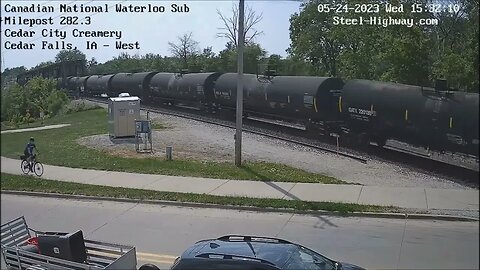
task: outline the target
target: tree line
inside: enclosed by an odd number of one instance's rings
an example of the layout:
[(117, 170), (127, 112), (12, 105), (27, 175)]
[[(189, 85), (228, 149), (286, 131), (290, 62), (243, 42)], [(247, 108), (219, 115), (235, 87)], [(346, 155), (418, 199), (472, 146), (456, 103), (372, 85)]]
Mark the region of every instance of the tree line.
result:
[[(291, 45), (288, 50), (290, 55), (308, 63), (315, 68), (315, 74), (323, 76), (336, 76), (348, 79), (364, 79), (394, 82), (426, 86), (432, 86), (436, 79), (446, 79), (450, 87), (471, 91), (478, 92), (479, 84), (479, 0), (436, 1), (422, 0), (395, 0), (385, 1), (363, 0), (345, 0), (337, 1), (315, 0), (302, 4), (302, 10), (290, 17), (290, 33)], [(333, 25), (334, 16), (342, 15), (346, 20), (361, 17), (368, 18), (372, 16), (384, 18), (411, 19), (415, 22), (429, 20), (433, 25), (416, 25), (409, 27), (402, 25), (377, 26), (369, 25)], [(340, 14), (333, 12), (319, 12), (319, 5), (328, 5), (332, 6), (346, 6), (353, 7), (357, 4), (380, 5), (379, 13), (358, 13), (348, 12)], [(404, 12), (400, 13), (388, 14), (384, 8), (385, 2), (397, 6), (403, 4)]]

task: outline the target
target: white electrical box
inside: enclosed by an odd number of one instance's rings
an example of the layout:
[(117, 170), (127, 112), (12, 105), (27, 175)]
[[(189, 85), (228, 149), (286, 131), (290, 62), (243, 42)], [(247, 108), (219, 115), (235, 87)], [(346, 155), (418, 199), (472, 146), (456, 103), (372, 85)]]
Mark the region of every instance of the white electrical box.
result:
[(108, 108), (108, 115), (109, 135), (116, 138), (119, 137), (135, 137), (136, 131), (135, 120), (140, 120), (140, 98), (132, 96), (133, 97), (115, 97), (109, 99)]

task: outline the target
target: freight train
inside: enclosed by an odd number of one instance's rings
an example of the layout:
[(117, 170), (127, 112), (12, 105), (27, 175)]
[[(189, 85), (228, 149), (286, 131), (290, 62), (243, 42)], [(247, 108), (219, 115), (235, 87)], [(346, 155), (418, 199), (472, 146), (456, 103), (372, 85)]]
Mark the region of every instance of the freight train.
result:
[[(302, 124), (309, 130), (320, 136), (336, 136), (356, 144), (367, 145), (371, 142), (383, 147), (388, 139), (394, 139), (434, 150), (461, 153), (475, 156), (478, 161), (479, 149), (479, 94), (447, 90), (443, 80), (434, 88), (365, 80), (346, 80), (330, 77), (293, 76), (278, 76), (270, 77), (253, 74), (244, 74), (244, 86), (243, 91), (245, 116), (253, 116)], [(234, 73), (197, 73), (185, 74), (150, 72), (141, 73), (122, 73), (68, 78), (64, 86), (70, 92), (85, 96), (98, 96), (103, 95), (116, 96), (123, 91), (140, 97), (142, 101), (152, 104), (162, 103), (177, 106), (187, 106), (211, 112), (228, 111), (235, 111), (238, 74)]]
[(17, 76), (17, 84), (24, 85), (28, 81), (34, 77), (40, 77), (57, 80), (59, 87), (62, 86), (62, 82), (64, 82), (69, 78), (73, 76), (77, 76), (80, 74), (84, 74), (85, 72), (86, 60), (72, 60), (70, 61), (64, 61), (33, 69), (21, 74)]

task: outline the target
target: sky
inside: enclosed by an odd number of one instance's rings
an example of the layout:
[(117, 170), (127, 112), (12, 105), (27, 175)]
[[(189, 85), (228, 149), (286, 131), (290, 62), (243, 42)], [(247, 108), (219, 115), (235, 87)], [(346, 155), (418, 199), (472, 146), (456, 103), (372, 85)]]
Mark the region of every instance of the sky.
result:
[[(215, 37), (223, 23), (217, 13), (217, 9), (229, 18), (232, 13), (232, 5), (238, 5), (238, 1), (159, 1), (113, 0), (107, 1), (51, 0), (17, 1), (9, 1), (1, 0), (1, 15), (2, 19), (1, 28), (1, 69), (23, 66), (30, 68), (44, 61), (53, 61), (60, 49), (42, 49), (42, 42), (52, 43), (61, 42), (70, 43), (86, 54), (87, 59), (95, 58), (100, 64), (123, 52), (142, 55), (149, 53), (159, 54), (163, 56), (172, 54), (169, 50), (168, 43), (178, 41), (177, 37), (189, 32), (193, 33), (193, 39), (199, 42), (200, 50), (210, 45), (216, 54), (225, 48), (227, 39)], [(291, 15), (299, 11), (301, 1), (252, 1), (246, 0), (246, 4), (259, 14), (263, 14), (263, 19), (255, 28), (264, 33), (255, 40), (270, 54), (287, 55), (286, 50), (290, 46), (289, 31), (289, 20)], [(97, 30), (122, 31), (122, 39), (110, 38), (88, 38), (72, 37), (73, 29), (84, 30)], [(123, 5), (146, 6), (150, 4), (156, 6), (164, 6), (166, 10), (162, 13), (117, 13), (114, 5), (119, 3)], [(109, 6), (108, 13), (79, 12), (61, 13), (59, 9), (60, 4), (79, 5)], [(12, 6), (31, 6), (31, 3), (54, 7), (54, 13), (36, 12), (27, 12), (19, 13), (10, 11)], [(39, 20), (52, 18), (54, 25), (37, 25), (32, 27), (18, 24), (19, 17)], [(127, 50), (115, 49), (116, 41), (131, 43), (139, 41), (140, 49)], [(49, 31), (54, 30), (66, 31), (66, 39), (55, 37), (42, 37), (42, 31)], [(79, 24), (75, 26), (71, 25), (59, 25), (62, 16), (77, 16)], [(7, 49), (6, 47), (20, 42), (36, 44), (32, 50), (20, 49)], [(27, 31), (35, 31), (34, 37), (5, 37), (20, 29)], [(186, 3), (190, 12), (171, 12), (171, 4), (182, 6)], [(99, 48), (95, 50), (86, 50), (86, 41), (94, 41), (99, 44)], [(17, 25), (6, 24), (6, 17), (16, 17)], [(87, 21), (86, 16), (90, 17), (90, 25), (86, 25)], [(110, 47), (102, 47), (107, 43)]]

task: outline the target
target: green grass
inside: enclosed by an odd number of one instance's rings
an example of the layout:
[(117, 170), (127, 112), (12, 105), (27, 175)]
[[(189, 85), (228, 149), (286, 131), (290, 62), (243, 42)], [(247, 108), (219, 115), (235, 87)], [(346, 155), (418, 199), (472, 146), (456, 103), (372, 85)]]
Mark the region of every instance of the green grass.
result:
[(1, 190), (7, 190), (39, 192), (75, 195), (96, 196), (114, 198), (125, 198), (143, 200), (157, 200), (181, 202), (207, 203), (220, 205), (243, 206), (282, 209), (307, 210), (320, 210), (337, 212), (341, 213), (364, 212), (399, 212), (400, 208), (394, 207), (386, 207), (370, 205), (364, 205), (348, 203), (318, 202), (311, 202), (295, 200), (270, 199), (239, 197), (233, 197), (186, 193), (156, 191), (139, 189), (113, 187), (48, 180), (31, 176), (15, 175), (1, 173)]
[(152, 120), (151, 129), (153, 130), (157, 130), (164, 129), (168, 128), (162, 123), (158, 122), (153, 122)]
[[(62, 120), (66, 117), (68, 118), (69, 114), (64, 114), (62, 115), (50, 118), (46, 118), (42, 120), (41, 119), (37, 119), (37, 121), (31, 123), (27, 123), (19, 124), (15, 125), (7, 121), (3, 121), (0, 126), (2, 131), (14, 129), (18, 129), (29, 128), (39, 127), (47, 125), (60, 124)], [(100, 108), (102, 108), (96, 105), (94, 105), (88, 104), (83, 107), (80, 110), (84, 111), (93, 110)], [(64, 109), (64, 111), (68, 109), (72, 110), (72, 108), (75, 108), (75, 104), (77, 104), (81, 102), (82, 101), (76, 100), (70, 102)]]
[(30, 123), (17, 124), (17, 125), (11, 123), (7, 121), (2, 122), (1, 125), (1, 130), (3, 131), (15, 129), (31, 128), (36, 127), (44, 126), (46, 121), (45, 119), (42, 123), (41, 119), (40, 121), (37, 121)]
[(90, 110), (78, 112), (44, 120), (44, 125), (48, 125), (64, 123), (68, 123), (72, 125), (63, 128), (1, 135), (1, 155), (12, 158), (19, 158), (29, 137), (33, 136), (40, 152), (39, 160), (46, 164), (82, 168), (143, 173), (229, 179), (238, 179), (262, 181), (301, 182), (336, 184), (347, 184), (346, 182), (327, 176), (306, 172), (302, 170), (283, 165), (259, 162), (253, 163), (245, 163), (240, 169), (232, 163), (223, 163), (187, 160), (178, 160), (168, 161), (157, 158), (129, 158), (110, 155), (103, 151), (88, 148), (77, 143), (77, 139), (86, 136), (108, 133), (107, 128), (107, 114), (105, 109)]

